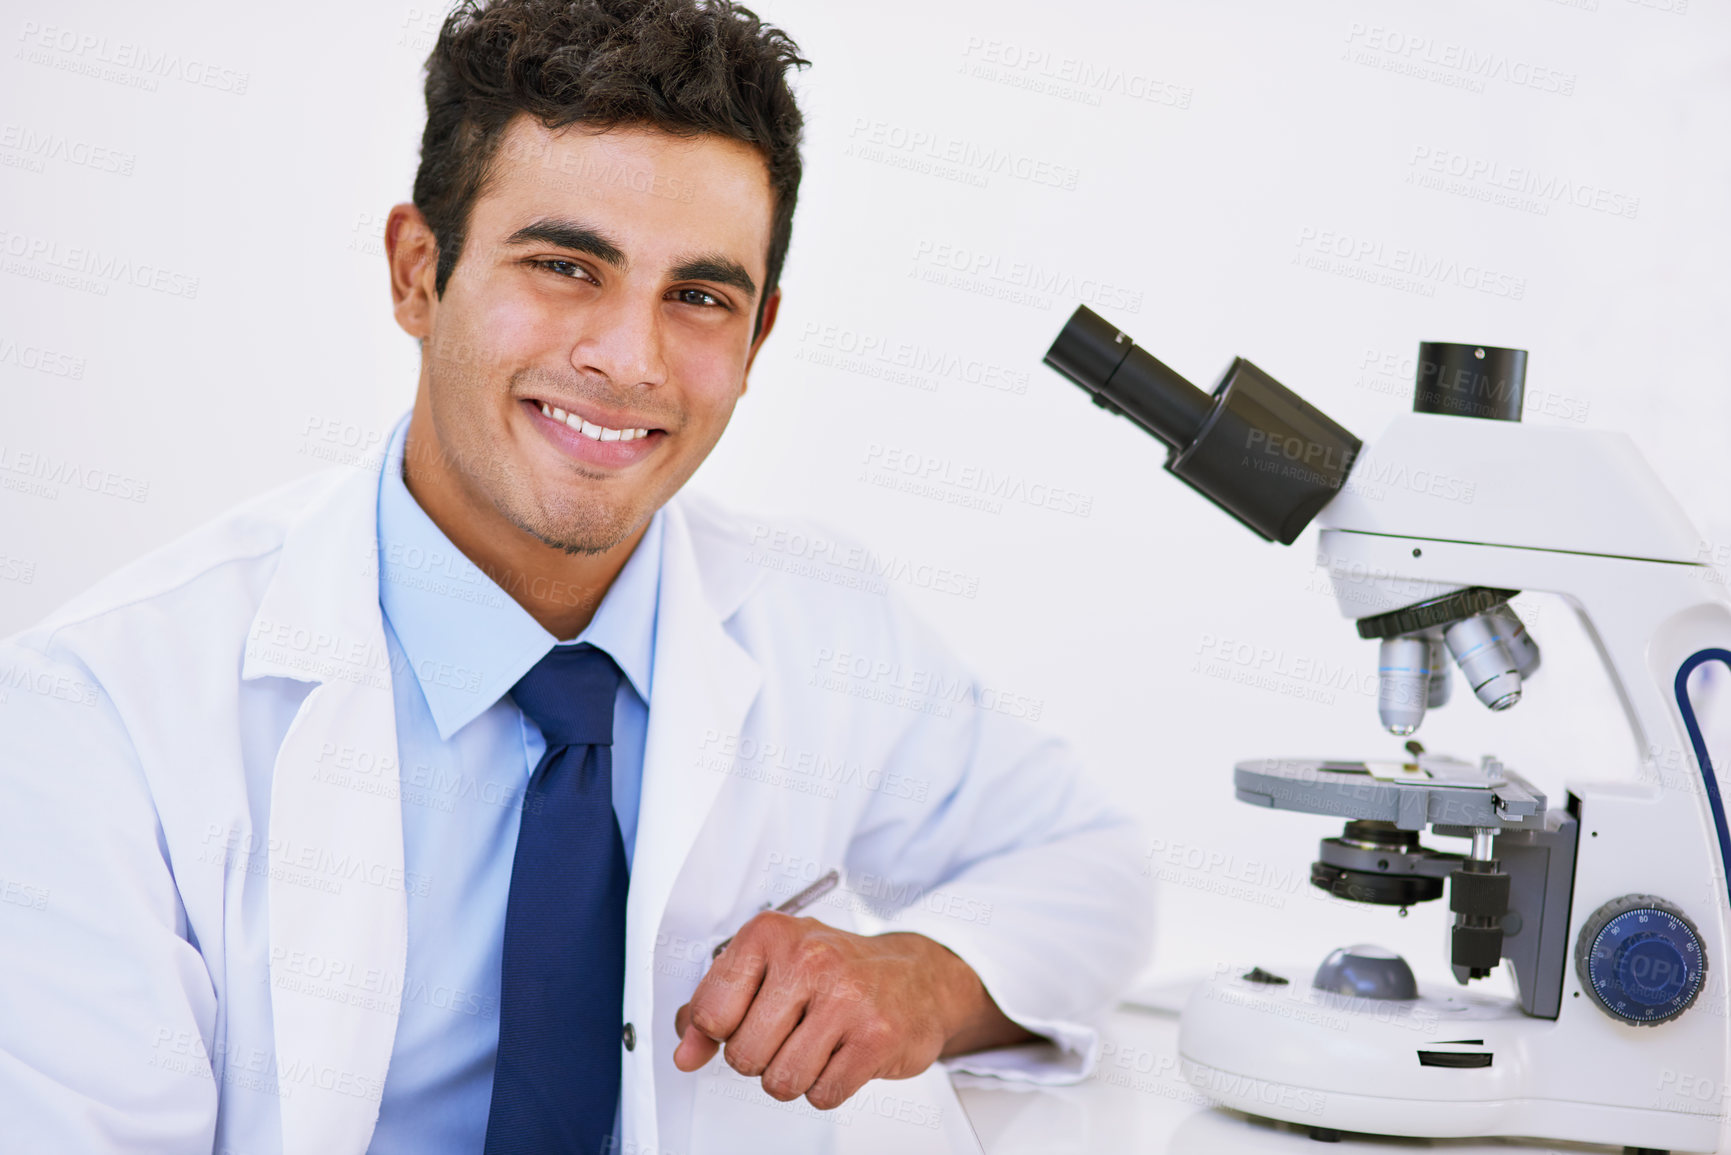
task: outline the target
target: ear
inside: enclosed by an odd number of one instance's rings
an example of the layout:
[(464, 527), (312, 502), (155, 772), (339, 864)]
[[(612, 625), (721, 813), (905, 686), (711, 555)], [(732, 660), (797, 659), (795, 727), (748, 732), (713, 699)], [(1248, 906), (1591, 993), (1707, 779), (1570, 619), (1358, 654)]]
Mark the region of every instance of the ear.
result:
[(744, 378), (741, 385), (741, 394), (744, 393), (752, 365), (759, 350), (773, 328), (781, 298), (781, 290), (779, 286), (766, 297), (764, 304), (761, 329), (754, 339), (748, 352)]
[(391, 209), (384, 229), (384, 243), (389, 271), (394, 314), (398, 325), (413, 338), (424, 339), (430, 335), (438, 299), (435, 288), (438, 253), (437, 242), (423, 215), (412, 203), (401, 203)]

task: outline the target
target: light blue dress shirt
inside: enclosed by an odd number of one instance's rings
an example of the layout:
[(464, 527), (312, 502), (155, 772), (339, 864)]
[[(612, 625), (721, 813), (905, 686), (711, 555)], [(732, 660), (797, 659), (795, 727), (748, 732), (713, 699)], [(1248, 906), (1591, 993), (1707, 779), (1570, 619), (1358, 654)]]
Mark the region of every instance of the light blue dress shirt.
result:
[(609, 654), (624, 672), (616, 698), (612, 770), (613, 799), (629, 862), (633, 856), (653, 665), (662, 535), (659, 511), (579, 638), (560, 643), (506, 592), (517, 575), (485, 573), (456, 548), (413, 498), (401, 477), (406, 415), (392, 432), (378, 495), (379, 588), (392, 671), (399, 753), (406, 877), (425, 881), (408, 890), (408, 942), (404, 997), (370, 1155), (479, 1155), (483, 1148), (498, 1040), (501, 949), (524, 788), (546, 748), (540, 730), (510, 701), (509, 689), (556, 644), (591, 643)]

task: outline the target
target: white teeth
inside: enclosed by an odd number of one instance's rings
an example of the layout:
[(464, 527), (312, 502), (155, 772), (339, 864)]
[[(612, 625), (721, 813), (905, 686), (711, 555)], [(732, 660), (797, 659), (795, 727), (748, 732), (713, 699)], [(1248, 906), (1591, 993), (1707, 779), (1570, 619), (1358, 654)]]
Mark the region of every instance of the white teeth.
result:
[(626, 441), (647, 437), (650, 431), (646, 428), (616, 429), (601, 426), (585, 421), (577, 414), (568, 412), (543, 402), (541, 408), (543, 413), (566, 424), (570, 427), (597, 441)]

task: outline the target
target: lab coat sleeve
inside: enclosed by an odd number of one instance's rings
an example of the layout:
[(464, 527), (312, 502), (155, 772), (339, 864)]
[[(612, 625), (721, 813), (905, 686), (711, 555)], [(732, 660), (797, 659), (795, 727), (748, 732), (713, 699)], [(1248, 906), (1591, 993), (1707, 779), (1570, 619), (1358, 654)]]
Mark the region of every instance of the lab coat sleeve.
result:
[(903, 725), (874, 803), (854, 840), (847, 864), (850, 888), (895, 930), (921, 932), (968, 962), (1005, 1015), (1051, 1043), (984, 1051), (949, 1061), (952, 1069), (1044, 1082), (1072, 1082), (1087, 1076), (1098, 1057), (1097, 1022), (1146, 962), (1152, 942), (1153, 900), (1141, 830), (1088, 780), (1065, 744), (1038, 731), (1020, 716), (1039, 712), (1029, 697), (985, 688), (922, 631), (913, 654), (945, 709), (926, 707)]
[(39, 1152), (120, 1152), (211, 1151), (218, 1101), (208, 1050), (216, 1015), (216, 998), (200, 954), (185, 936), (186, 923), (146, 778), (121, 719), (89, 670), (65, 652), (0, 640), (0, 1117), (6, 1150)]

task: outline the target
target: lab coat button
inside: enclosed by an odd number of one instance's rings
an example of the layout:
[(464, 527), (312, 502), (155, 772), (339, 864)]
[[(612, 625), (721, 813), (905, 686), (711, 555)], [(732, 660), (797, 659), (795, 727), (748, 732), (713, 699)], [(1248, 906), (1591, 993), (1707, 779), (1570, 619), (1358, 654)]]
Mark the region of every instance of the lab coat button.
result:
[(622, 1040), (625, 1048), (628, 1052), (634, 1050), (636, 1037), (635, 1029), (632, 1023), (626, 1022), (623, 1027), (622, 1036)]

